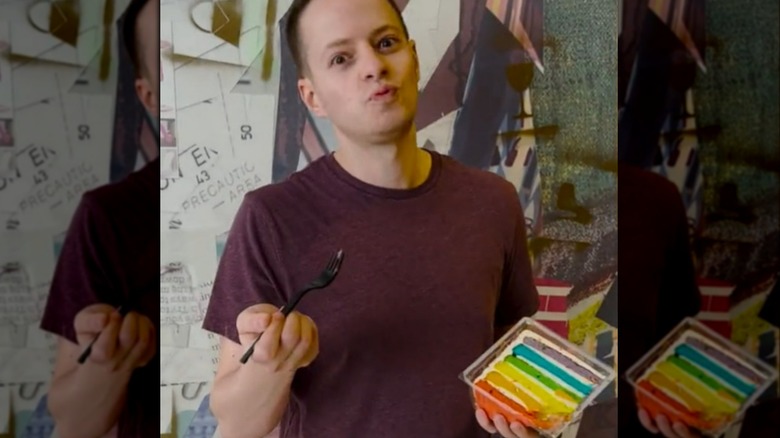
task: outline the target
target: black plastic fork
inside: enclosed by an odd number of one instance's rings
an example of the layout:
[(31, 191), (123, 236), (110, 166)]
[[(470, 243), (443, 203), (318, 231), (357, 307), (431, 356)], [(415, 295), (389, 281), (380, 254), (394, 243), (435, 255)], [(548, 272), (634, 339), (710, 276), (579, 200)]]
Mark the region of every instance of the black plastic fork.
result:
[[(280, 309), (282, 314), (286, 317), (292, 312), (303, 297), (310, 291), (324, 288), (330, 284), (335, 278), (339, 271), (344, 255), (343, 250), (338, 250), (329, 260), (326, 266), (316, 279), (312, 281), (304, 288), (298, 291), (289, 302)], [(249, 348), (240, 359), (241, 364), (245, 364), (254, 352), (255, 345), (259, 340), (262, 335), (261, 333), (253, 342)]]
[[(78, 364), (84, 364), (87, 359), (91, 355), (92, 349), (97, 340), (102, 332), (102, 330), (94, 337), (86, 348), (78, 358)], [(125, 317), (129, 310), (129, 306), (123, 306), (117, 307), (117, 311), (121, 317)]]

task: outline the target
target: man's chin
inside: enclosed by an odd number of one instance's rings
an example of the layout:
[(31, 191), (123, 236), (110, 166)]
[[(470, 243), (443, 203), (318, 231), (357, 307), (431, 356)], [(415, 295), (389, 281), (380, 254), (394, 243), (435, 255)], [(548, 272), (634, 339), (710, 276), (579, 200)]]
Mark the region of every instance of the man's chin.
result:
[(408, 134), (411, 129), (413, 129), (414, 121), (414, 117), (389, 117), (383, 119), (377, 120), (372, 124), (368, 124), (368, 128), (365, 132), (374, 134), (373, 136), (382, 138), (395, 140)]

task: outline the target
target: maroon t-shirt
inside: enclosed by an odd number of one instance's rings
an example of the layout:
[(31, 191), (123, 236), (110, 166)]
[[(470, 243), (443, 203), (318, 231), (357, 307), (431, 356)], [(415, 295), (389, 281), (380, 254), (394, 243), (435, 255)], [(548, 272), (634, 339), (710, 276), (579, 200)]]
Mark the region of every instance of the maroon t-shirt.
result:
[[(159, 159), (119, 182), (103, 186), (84, 194), (72, 220), (59, 257), (41, 324), (42, 329), (65, 338), (76, 343), (74, 321), (76, 314), (89, 305), (103, 303), (115, 306), (129, 304), (131, 310), (151, 318), (159, 334), (159, 271), (160, 266), (159, 231)], [(157, 436), (159, 425), (159, 394), (156, 390), (159, 384), (159, 353), (147, 366), (134, 371), (129, 384), (126, 404), (119, 421), (119, 437), (126, 438)]]
[(219, 267), (203, 328), (238, 342), (236, 316), (251, 304), (268, 303), (282, 307), (294, 292), (316, 277), (334, 252), (343, 248), (345, 256), (339, 275), (328, 288), (308, 293), (295, 310), (310, 316), (318, 326), (321, 353), (309, 367), (298, 371), (293, 382), (291, 399), (281, 424), (281, 438), (408, 437), (474, 438), (487, 436), (476, 421), (468, 387), (458, 378), (460, 373), (494, 342), (494, 329), (512, 324), (538, 310), (538, 297), (527, 252), (523, 213), (514, 186), (494, 174), (465, 167), (450, 158), (434, 153), (429, 178), (418, 188), (406, 190), (380, 188), (365, 183), (350, 175), (328, 154), (284, 182), (260, 188), (246, 195), (233, 224)]

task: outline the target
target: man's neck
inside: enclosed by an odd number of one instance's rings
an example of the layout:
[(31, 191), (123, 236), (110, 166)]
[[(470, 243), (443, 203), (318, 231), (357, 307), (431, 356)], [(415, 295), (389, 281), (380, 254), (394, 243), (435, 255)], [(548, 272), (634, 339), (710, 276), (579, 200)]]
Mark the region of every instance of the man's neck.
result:
[(334, 155), (335, 159), (343, 169), (356, 178), (368, 184), (389, 189), (410, 189), (422, 185), (428, 177), (431, 167), (431, 155), (417, 147), (416, 138), (416, 129), (412, 128), (408, 133), (392, 144), (363, 146), (347, 142), (341, 143)]

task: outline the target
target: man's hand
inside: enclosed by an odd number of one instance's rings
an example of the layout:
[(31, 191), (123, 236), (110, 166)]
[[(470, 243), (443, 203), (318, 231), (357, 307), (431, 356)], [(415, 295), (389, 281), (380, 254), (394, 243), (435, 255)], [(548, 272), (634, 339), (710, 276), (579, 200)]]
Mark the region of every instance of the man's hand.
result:
[[(268, 436), (278, 427), (289, 403), (291, 385), (297, 370), (310, 364), (317, 357), (319, 350), (318, 332), (315, 323), (307, 316), (294, 312), (286, 317), (273, 305), (259, 304), (244, 309), (237, 318), (236, 325), (240, 344), (223, 336), (220, 346), (219, 363), (211, 393), (210, 408), (219, 423), (222, 436)], [(248, 361), (243, 365), (239, 360), (257, 338), (254, 350)]]
[(534, 430), (524, 426), (520, 423), (515, 422), (508, 424), (507, 420), (502, 415), (496, 415), (491, 421), (484, 410), (478, 409), (476, 412), (476, 417), (478, 422), (482, 428), (491, 433), (499, 433), (504, 438), (538, 438), (539, 434)]
[(126, 316), (122, 317), (115, 308), (104, 304), (95, 304), (85, 308), (75, 316), (74, 326), (78, 343), (82, 351), (97, 337), (87, 362), (105, 367), (113, 371), (132, 371), (137, 368), (145, 366), (154, 356), (156, 352), (156, 335), (154, 325), (150, 319), (135, 312), (129, 312)]
[(248, 348), (260, 334), (261, 336), (255, 345), (254, 352), (250, 360), (264, 367), (273, 372), (294, 372), (300, 368), (308, 366), (317, 356), (319, 352), (318, 332), (316, 326), (310, 317), (293, 311), (286, 317), (274, 306), (267, 304), (259, 304), (245, 309), (237, 319), (237, 328), (242, 346)]
[(652, 420), (649, 414), (645, 409), (639, 408), (639, 413), (638, 413), (641, 424), (649, 431), (654, 434), (658, 434), (660, 432), (665, 438), (698, 438), (702, 436), (694, 430), (689, 429), (685, 424), (678, 422), (671, 424), (668, 418), (663, 415), (656, 416), (655, 421)]
[[(128, 383), (134, 370), (147, 364), (156, 354), (156, 332), (150, 319), (132, 312), (123, 317), (110, 305), (96, 304), (79, 311), (74, 320), (77, 344), (65, 338), (59, 338), (51, 386), (47, 400), (48, 408), (54, 418), (60, 438), (105, 436), (116, 426), (126, 401)], [(87, 360), (81, 366), (77, 360), (94, 339), (92, 350)]]

